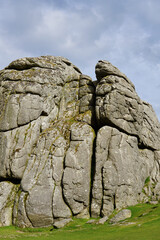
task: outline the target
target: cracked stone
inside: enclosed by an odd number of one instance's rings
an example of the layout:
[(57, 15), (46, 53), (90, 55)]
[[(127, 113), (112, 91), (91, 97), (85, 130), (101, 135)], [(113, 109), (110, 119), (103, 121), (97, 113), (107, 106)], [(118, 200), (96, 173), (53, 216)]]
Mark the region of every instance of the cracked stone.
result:
[(90, 77), (82, 74), (80, 70), (67, 59), (62, 57), (45, 56), (34, 58), (24, 58), (14, 61), (0, 73), (0, 225), (4, 226), (12, 224), (22, 227), (44, 227), (52, 225), (63, 227), (72, 217), (89, 218), (90, 214), (94, 217), (102, 217), (99, 221), (100, 225), (104, 223), (113, 210), (119, 210), (138, 203), (152, 201), (156, 202), (160, 200), (160, 125), (152, 106), (139, 98), (131, 81), (113, 65), (107, 61), (100, 60), (96, 66), (97, 81), (93, 82)]

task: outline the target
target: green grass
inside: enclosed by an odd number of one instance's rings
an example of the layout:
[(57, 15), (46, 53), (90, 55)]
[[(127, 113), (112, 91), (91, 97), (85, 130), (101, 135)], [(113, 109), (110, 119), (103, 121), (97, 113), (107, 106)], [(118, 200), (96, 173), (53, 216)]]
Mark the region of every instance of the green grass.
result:
[(0, 240), (10, 240), (8, 239), (17, 240), (53, 240), (99, 240), (160, 240), (160, 205), (140, 204), (133, 207), (129, 207), (132, 212), (132, 217), (129, 219), (118, 224), (114, 225), (107, 223), (103, 225), (90, 224), (86, 224), (87, 220), (81, 219), (76, 219), (67, 226), (62, 229), (57, 230), (52, 228), (53, 227), (48, 228), (28, 229), (21, 229), (13, 226), (7, 227), (0, 227)]
[(150, 177), (148, 176), (145, 181), (145, 184), (149, 184), (150, 181)]

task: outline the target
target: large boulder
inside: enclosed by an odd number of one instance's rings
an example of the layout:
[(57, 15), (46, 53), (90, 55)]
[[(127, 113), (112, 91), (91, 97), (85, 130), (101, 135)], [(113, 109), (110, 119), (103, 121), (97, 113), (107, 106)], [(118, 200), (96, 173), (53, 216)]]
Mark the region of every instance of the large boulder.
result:
[[(14, 190), (15, 201), (8, 215), (10, 219), (13, 214), (13, 224), (23, 227), (39, 227), (51, 225), (59, 219), (69, 218), (73, 215), (85, 216), (89, 214), (90, 189), (92, 156), (93, 152), (93, 142), (95, 137), (94, 130), (89, 124), (92, 125), (94, 112), (94, 85), (90, 77), (81, 74), (80, 70), (76, 67), (67, 59), (60, 57), (47, 56), (36, 58), (25, 58), (14, 61), (5, 69), (0, 72), (0, 103), (1, 107), (0, 130), (0, 177), (6, 185), (8, 180), (14, 183), (18, 183), (19, 187)], [(3, 213), (1, 219), (1, 225), (11, 224), (12, 220), (4, 220)], [(7, 193), (2, 191), (3, 200)], [(7, 185), (7, 192), (11, 188)]]
[(142, 190), (145, 184), (146, 179), (149, 177), (152, 184), (156, 182), (159, 175), (159, 168), (156, 168), (157, 163), (157, 159), (155, 159), (154, 152), (149, 149), (138, 149), (138, 139), (134, 136), (130, 136), (122, 132), (115, 128), (107, 126), (105, 126), (98, 130), (96, 145), (96, 153), (95, 157), (96, 161), (95, 168), (95, 173), (92, 192), (92, 205), (91, 211), (93, 217), (97, 217), (100, 215), (105, 216), (109, 216), (115, 208), (120, 209), (127, 206), (137, 204), (138, 202), (145, 201), (145, 196)]
[[(141, 100), (138, 96), (133, 85), (128, 78), (115, 67), (107, 61), (99, 61), (96, 67), (96, 74), (98, 82), (96, 88), (96, 114), (98, 127), (98, 131), (96, 141), (95, 166), (95, 172), (92, 191), (92, 201), (91, 210), (92, 216), (104, 215), (109, 216), (115, 208), (118, 209), (141, 202), (148, 201), (151, 197), (159, 199), (159, 165), (160, 157), (159, 153), (160, 145), (160, 124), (151, 105)], [(146, 184), (147, 179), (148, 179), (148, 183)]]

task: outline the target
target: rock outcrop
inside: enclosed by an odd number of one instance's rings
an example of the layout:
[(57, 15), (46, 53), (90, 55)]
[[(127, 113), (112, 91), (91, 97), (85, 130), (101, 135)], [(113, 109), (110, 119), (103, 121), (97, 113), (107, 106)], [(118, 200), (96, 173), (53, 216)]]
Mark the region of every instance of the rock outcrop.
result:
[[(96, 89), (96, 113), (98, 125), (99, 126), (96, 139), (95, 168), (95, 173), (92, 192), (92, 216), (97, 217), (100, 215), (110, 215), (115, 208), (120, 209), (126, 206), (136, 204), (139, 202), (147, 201), (148, 198), (159, 198), (159, 191), (156, 190), (160, 177), (159, 169), (160, 131), (160, 125), (152, 108), (149, 104), (142, 101), (138, 96), (132, 83), (127, 78), (127, 77), (109, 63), (105, 61), (99, 61), (96, 67), (96, 73), (98, 81)], [(147, 187), (145, 186), (146, 179), (148, 179)]]
[(93, 82), (90, 77), (82, 74), (80, 70), (67, 59), (61, 57), (46, 56), (35, 58), (25, 58), (14, 61), (10, 65), (0, 72), (0, 194), (0, 227), (13, 224), (22, 227), (41, 227), (53, 225), (58, 226), (69, 221), (74, 216), (81, 218), (97, 217), (102, 216), (108, 217), (115, 208), (120, 209), (141, 202), (160, 200), (160, 124), (151, 106), (139, 98), (133, 85), (127, 77), (107, 61), (99, 61), (96, 67), (97, 82)]

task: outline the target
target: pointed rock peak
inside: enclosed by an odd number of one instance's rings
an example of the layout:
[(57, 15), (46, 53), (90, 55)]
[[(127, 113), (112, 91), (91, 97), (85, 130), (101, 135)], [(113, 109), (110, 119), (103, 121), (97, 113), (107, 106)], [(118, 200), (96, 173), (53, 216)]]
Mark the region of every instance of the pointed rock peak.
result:
[(114, 66), (108, 61), (104, 60), (100, 60), (96, 65), (95, 71), (98, 82), (99, 81), (104, 77), (108, 75), (115, 75), (119, 76), (126, 77), (118, 68)]
[(134, 87), (135, 88), (132, 82), (128, 79), (126, 75), (122, 73), (119, 69), (110, 63), (109, 61), (105, 60), (99, 60), (97, 64), (96, 63), (95, 71), (96, 77), (99, 82), (102, 78), (103, 78), (109, 75), (113, 75), (124, 78), (127, 82), (131, 84), (133, 88)]

